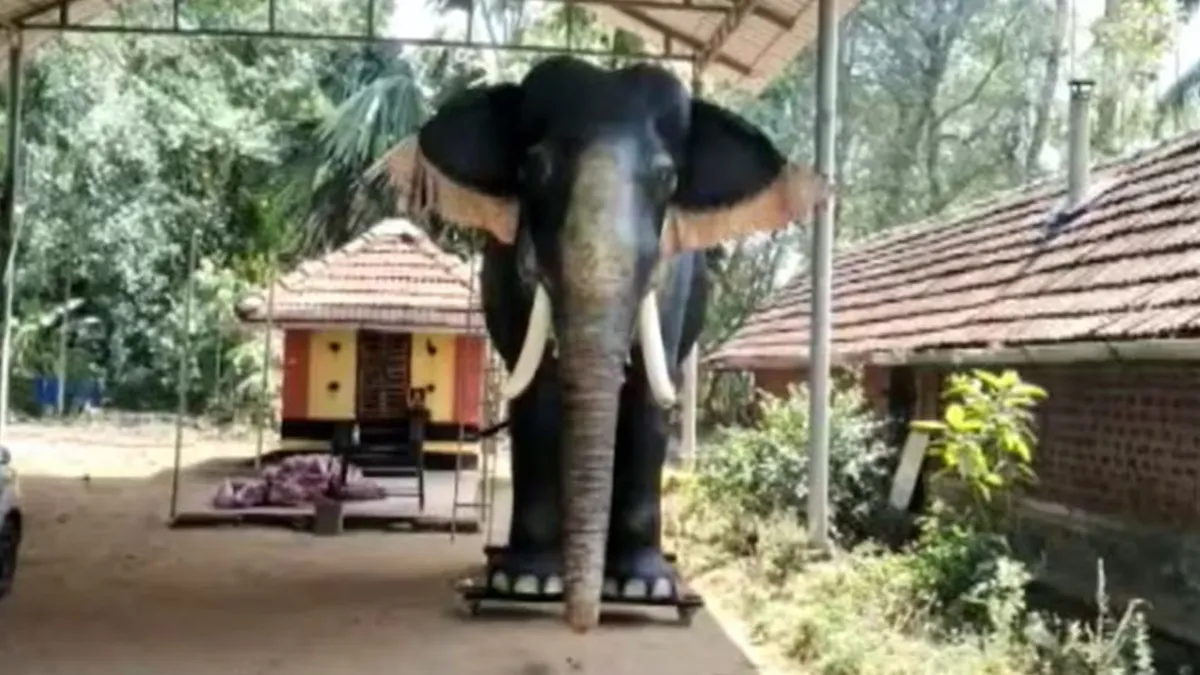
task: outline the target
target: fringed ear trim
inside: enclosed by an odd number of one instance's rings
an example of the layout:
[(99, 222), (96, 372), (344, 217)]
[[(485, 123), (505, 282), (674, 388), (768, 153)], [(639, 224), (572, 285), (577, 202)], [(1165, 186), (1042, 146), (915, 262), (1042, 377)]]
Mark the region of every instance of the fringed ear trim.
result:
[(516, 200), (492, 196), (464, 186), (447, 177), (422, 154), (418, 139), (415, 135), (407, 138), (383, 156), (371, 171), (386, 171), (389, 182), (403, 195), (402, 210), (413, 218), (424, 218), (435, 212), (443, 219), (462, 226), (486, 230), (503, 243), (512, 244), (517, 229), (518, 207)]
[(826, 181), (806, 166), (787, 164), (777, 179), (762, 191), (740, 202), (726, 207), (702, 211), (689, 211), (675, 206), (669, 210), (662, 235), (662, 254), (666, 257), (685, 250), (701, 250), (713, 247), (723, 241), (745, 237), (758, 232), (767, 232), (783, 229), (793, 222), (806, 220), (817, 205), (828, 198), (830, 191)]

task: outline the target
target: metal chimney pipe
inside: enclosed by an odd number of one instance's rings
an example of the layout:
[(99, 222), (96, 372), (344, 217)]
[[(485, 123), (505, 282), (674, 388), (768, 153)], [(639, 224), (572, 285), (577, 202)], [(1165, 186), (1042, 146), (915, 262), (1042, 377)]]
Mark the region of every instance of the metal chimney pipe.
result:
[(1072, 211), (1080, 205), (1089, 188), (1090, 170), (1090, 135), (1089, 102), (1095, 82), (1089, 79), (1074, 79), (1069, 82), (1070, 94), (1068, 141), (1068, 170), (1067, 174), (1068, 194), (1067, 210)]

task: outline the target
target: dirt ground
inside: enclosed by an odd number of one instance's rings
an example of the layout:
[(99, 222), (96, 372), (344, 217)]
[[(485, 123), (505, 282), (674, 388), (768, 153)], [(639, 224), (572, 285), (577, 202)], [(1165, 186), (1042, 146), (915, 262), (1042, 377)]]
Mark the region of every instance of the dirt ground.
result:
[[(654, 672), (694, 675), (739, 675), (757, 672), (707, 611), (700, 613), (691, 628), (675, 626), (673, 612), (654, 610), (609, 614), (599, 630), (585, 637), (571, 634), (560, 619), (560, 610), (497, 609), (474, 619), (462, 615), (450, 585), (479, 568), (484, 535), (459, 536), (453, 544), (447, 534), (349, 534), (330, 539), (279, 530), (243, 529), (173, 531), (165, 527), (174, 432), (165, 424), (119, 429), (110, 425), (85, 428), (13, 427), (8, 443), (17, 456), (27, 520), (27, 537), (14, 594), (0, 606), (0, 672), (4, 675), (302, 675), (553, 674), (579, 673), (613, 675)], [(184, 456), (194, 475), (214, 456), (246, 456), (253, 451), (253, 439), (204, 437), (189, 431)]]

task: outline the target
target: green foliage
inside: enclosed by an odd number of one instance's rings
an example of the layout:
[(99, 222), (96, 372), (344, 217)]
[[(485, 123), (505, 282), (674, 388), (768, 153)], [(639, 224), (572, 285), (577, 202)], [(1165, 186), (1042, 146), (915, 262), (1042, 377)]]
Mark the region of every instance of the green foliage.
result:
[(999, 627), (990, 625), (993, 603), (1008, 603), (1024, 592), (1024, 583), (1014, 589), (1011, 585), (995, 584), (996, 575), (1002, 566), (1012, 562), (1009, 557), (1011, 551), (1006, 538), (998, 533), (982, 530), (973, 522), (948, 516), (944, 503), (935, 502), (928, 515), (922, 518), (920, 535), (908, 561), (912, 571), (932, 610), (949, 626), (968, 625), (978, 629)]
[[(259, 341), (235, 331), (232, 308), (251, 282), (262, 282), (261, 261), (278, 256), (286, 263), (309, 251), (297, 248), (295, 235), (314, 188), (300, 196), (295, 186), (327, 111), (337, 108), (338, 82), (368, 68), (361, 54), (339, 45), (86, 36), (70, 36), (51, 44), (28, 68), (24, 202), (18, 262), (16, 371), (26, 377), (51, 372), (57, 360), (56, 328), (40, 325), (41, 317), (68, 299), (82, 302), (71, 321), (93, 320), (93, 327), (72, 337), (69, 365), (73, 371), (101, 376), (116, 405), (134, 409), (174, 408), (188, 244), (194, 231), (205, 268), (197, 272), (198, 292), (193, 316), (190, 401), (195, 411), (241, 406), (256, 397), (234, 383), (261, 363), (261, 349), (244, 346)], [(247, 25), (265, 19), (265, 4), (191, 0), (184, 4), (184, 24)], [(362, 19), (358, 0), (319, 0), (287, 12), (291, 24), (342, 31)], [(123, 6), (119, 21), (161, 21), (161, 3), (140, 0)], [(222, 416), (257, 415), (226, 410)]]
[[(1025, 585), (998, 583), (998, 573), (1018, 563), (1010, 560), (1011, 552), (1001, 521), (990, 504), (994, 491), (1010, 489), (1024, 481), (1033, 481), (1034, 406), (1048, 395), (1043, 389), (1023, 381), (1012, 369), (997, 374), (977, 368), (969, 372), (948, 375), (942, 393), (944, 411), (942, 420), (917, 420), (910, 427), (930, 433), (929, 455), (941, 464), (939, 475), (951, 479), (952, 485), (966, 490), (972, 498), (968, 510), (951, 511), (939, 500), (920, 521), (921, 532), (912, 559), (918, 577), (929, 593), (935, 609), (951, 625), (962, 624), (997, 630), (1009, 628), (991, 623), (999, 606), (1013, 606)], [(1013, 612), (1001, 611), (1007, 618)]]
[(730, 371), (716, 371), (700, 367), (698, 395), (698, 430), (705, 434), (729, 427), (747, 427), (754, 424), (759, 394), (752, 375), (744, 372)]
[[(696, 487), (702, 500), (747, 516), (761, 518), (777, 513), (800, 519), (805, 512), (808, 490), (809, 398), (806, 387), (796, 386), (785, 399), (766, 395), (761, 405), (761, 417), (756, 426), (724, 428), (699, 453)], [(867, 407), (861, 390), (854, 386), (834, 388), (830, 411), (830, 497), (833, 529), (848, 542), (862, 537), (880, 505), (887, 474), (887, 450), (879, 440), (880, 423)]]
[(1064, 621), (1039, 616), (1031, 619), (1027, 632), (1042, 661), (1047, 664), (1047, 671), (1064, 675), (1153, 675), (1159, 671), (1155, 668), (1148, 628), (1140, 601), (1130, 602), (1119, 616), (1114, 616), (1107, 596), (1103, 560), (1097, 560), (1098, 580), (1095, 600), (1098, 612), (1094, 622)]
[(953, 472), (974, 497), (984, 502), (990, 501), (993, 490), (1008, 487), (1016, 482), (1033, 480), (1034, 476), (1031, 466), (1033, 447), (1035, 440), (1033, 407), (1048, 395), (1041, 387), (1023, 382), (1014, 370), (1006, 370), (998, 375), (982, 370), (974, 370), (969, 374), (957, 373), (948, 377), (943, 393), (945, 412), (942, 420), (913, 421), (912, 428), (931, 433), (930, 454), (941, 461), (943, 472)]
[[(902, 675), (919, 672), (1021, 675), (1143, 675), (1154, 672), (1144, 616), (1135, 602), (1118, 619), (1111, 616), (1102, 573), (1096, 596), (1100, 610), (1094, 622), (1066, 621), (1029, 609), (1025, 593), (1033, 575), (1014, 557), (986, 498), (1012, 489), (1029, 477), (1034, 445), (1031, 408), (1046, 395), (1011, 372), (975, 371), (951, 377), (945, 391), (948, 405), (945, 420), (919, 425), (938, 436), (932, 452), (952, 466), (946, 477), (963, 489), (981, 483), (979, 509), (955, 510), (938, 501), (920, 523), (920, 536), (902, 551), (885, 551), (868, 541), (830, 558), (815, 555), (807, 540), (802, 520), (807, 401), (801, 390), (782, 400), (769, 399), (758, 430), (727, 430), (693, 476), (672, 478), (670, 495), (679, 504), (668, 512), (668, 535), (686, 540), (684, 565), (733, 604), (748, 625), (752, 638), (772, 653), (812, 673)], [(838, 391), (848, 404), (835, 414), (835, 438), (860, 444), (858, 453), (841, 451), (843, 457), (873, 457), (871, 434), (852, 431), (863, 428), (861, 398), (852, 391)], [(834, 483), (835, 501), (856, 489)], [(977, 467), (966, 472), (959, 468), (970, 461)]]

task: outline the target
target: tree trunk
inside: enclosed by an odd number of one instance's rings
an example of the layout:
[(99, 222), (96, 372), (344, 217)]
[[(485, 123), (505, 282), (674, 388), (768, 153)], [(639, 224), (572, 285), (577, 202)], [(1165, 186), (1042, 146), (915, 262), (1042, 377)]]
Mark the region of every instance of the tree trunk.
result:
[(1046, 54), (1045, 68), (1034, 109), (1034, 120), (1024, 161), (1021, 182), (1029, 182), (1038, 172), (1038, 162), (1047, 140), (1054, 100), (1054, 96), (1060, 77), (1062, 61), (1062, 53), (1066, 37), (1070, 9), (1069, 0), (1055, 0), (1052, 38)]
[[(1102, 155), (1110, 155), (1116, 152), (1117, 116), (1121, 83), (1114, 80), (1113, 76), (1118, 66), (1118, 47), (1110, 33), (1105, 35), (1102, 47), (1102, 75), (1103, 79), (1100, 83), (1096, 105), (1097, 114), (1095, 131), (1093, 137), (1093, 145)], [(1110, 32), (1119, 20), (1121, 0), (1105, 0), (1105, 11), (1101, 24), (1104, 30)]]

